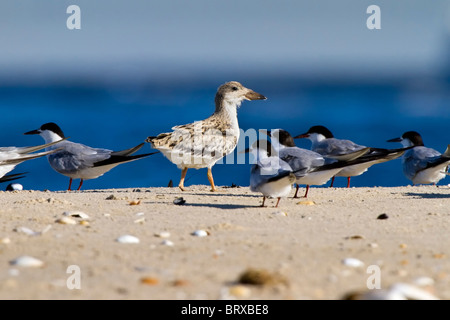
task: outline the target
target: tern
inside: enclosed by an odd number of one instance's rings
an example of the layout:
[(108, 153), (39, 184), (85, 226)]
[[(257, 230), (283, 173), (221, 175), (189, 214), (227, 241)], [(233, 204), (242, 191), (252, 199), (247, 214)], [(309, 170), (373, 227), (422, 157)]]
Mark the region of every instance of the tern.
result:
[(435, 185), (446, 176), (448, 168), (447, 168), (450, 164), (450, 144), (447, 148), (443, 155), (437, 150), (431, 148), (425, 147), (422, 137), (418, 132), (413, 131), (409, 131), (404, 133), (401, 137), (388, 140), (388, 142), (400, 142), (405, 147), (411, 147), (411, 149), (405, 152), (402, 158), (403, 173), (408, 179), (412, 181), (413, 185), (422, 184), (431, 184)]
[(297, 198), (299, 184), (307, 185), (304, 197), (307, 197), (310, 185), (323, 185), (344, 168), (366, 162), (372, 160), (362, 157), (367, 153), (369, 148), (366, 148), (342, 155), (330, 156), (326, 157), (314, 151), (300, 148), (295, 145), (293, 137), (286, 130), (280, 129), (276, 129), (266, 132), (271, 138), (272, 144), (282, 160), (286, 161), (292, 168), (297, 178), (296, 182), (297, 186), (296, 192), (293, 198)]
[(275, 207), (278, 207), (281, 197), (287, 197), (292, 189), (292, 184), (296, 181), (296, 177), (288, 163), (276, 156), (272, 155), (274, 152), (269, 141), (261, 139), (257, 141), (249, 148), (245, 150), (246, 153), (250, 153), (254, 156), (255, 162), (251, 167), (250, 180), (250, 190), (254, 192), (261, 192), (263, 195), (263, 199), (261, 207), (264, 207), (266, 197), (278, 199)]
[(98, 178), (118, 165), (147, 157), (158, 152), (136, 155), (132, 155), (145, 145), (142, 143), (130, 149), (119, 151), (115, 151), (99, 148), (94, 148), (78, 143), (67, 141), (63, 132), (57, 124), (53, 123), (46, 123), (36, 130), (31, 131), (24, 133), (27, 135), (39, 135), (48, 143), (53, 143), (46, 149), (51, 152), (47, 157), (51, 167), (57, 172), (70, 178), (69, 187), (70, 192), (73, 179), (80, 179), (80, 183), (77, 190), (80, 190), (84, 180), (93, 179)]
[(395, 149), (369, 148), (365, 146), (354, 143), (353, 141), (335, 138), (329, 129), (323, 126), (313, 126), (305, 133), (294, 137), (294, 139), (305, 138), (309, 139), (312, 143), (311, 150), (328, 157), (340, 156), (348, 154), (353, 154), (354, 152), (366, 149), (368, 152), (361, 157), (360, 160), (368, 160), (352, 166), (345, 167), (335, 175), (332, 179), (330, 187), (333, 187), (335, 177), (347, 177), (347, 188), (350, 188), (350, 181), (352, 177), (361, 175), (374, 165), (396, 159), (402, 156), (406, 149)]

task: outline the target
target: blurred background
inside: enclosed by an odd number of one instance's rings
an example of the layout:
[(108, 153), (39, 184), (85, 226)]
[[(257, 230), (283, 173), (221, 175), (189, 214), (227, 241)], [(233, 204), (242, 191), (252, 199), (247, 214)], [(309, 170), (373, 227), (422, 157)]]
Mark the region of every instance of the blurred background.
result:
[[(44, 143), (42, 137), (22, 135), (48, 122), (56, 122), (73, 141), (114, 150), (127, 149), (144, 141), (147, 136), (169, 131), (172, 126), (206, 118), (213, 112), (216, 88), (225, 82), (235, 80), (269, 98), (265, 101), (245, 101), (237, 113), (242, 130), (283, 128), (296, 136), (314, 125), (325, 125), (339, 138), (345, 138), (367, 146), (393, 148), (401, 146), (385, 142), (411, 129), (421, 133), (426, 145), (443, 153), (450, 142), (450, 3), (446, 0), (376, 0), (318, 0), (314, 1), (286, 0), (236, 0), (222, 1), (200, 0), (134, 0), (79, 0), (15, 1), (9, 0), (0, 2), (0, 103), (2, 132), (0, 146), (27, 146)], [(86, 181), (83, 189), (112, 188), (166, 187), (171, 179), (177, 185), (181, 171), (159, 154), (145, 159), (119, 166), (98, 179)], [(44, 157), (21, 164), (11, 173), (30, 172), (20, 182), (27, 189), (67, 190), (69, 179), (53, 171)], [(411, 183), (402, 175), (400, 159), (372, 167), (365, 175), (352, 178), (352, 186), (403, 186)], [(249, 185), (250, 164), (224, 164), (213, 167), (216, 185)], [(74, 4), (81, 8), (81, 30), (70, 30), (66, 27), (67, 7)], [(381, 7), (381, 30), (369, 30), (366, 25), (368, 6), (373, 4)], [(206, 169), (188, 171), (186, 184), (208, 184)], [(298, 147), (310, 148), (310, 141), (296, 140)], [(334, 186), (346, 186), (346, 178), (337, 178)], [(151, 152), (148, 143), (140, 152)]]

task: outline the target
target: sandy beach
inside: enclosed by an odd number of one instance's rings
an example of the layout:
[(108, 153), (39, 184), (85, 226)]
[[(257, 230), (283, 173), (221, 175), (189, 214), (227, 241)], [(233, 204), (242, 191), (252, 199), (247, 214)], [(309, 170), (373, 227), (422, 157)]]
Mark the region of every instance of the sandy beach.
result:
[[(76, 192), (51, 192), (29, 191), (0, 192), (0, 299), (202, 299), (206, 300), (227, 299), (288, 299), (342, 299), (352, 291), (367, 291), (368, 266), (380, 267), (381, 288), (385, 289), (396, 283), (405, 283), (419, 287), (440, 299), (450, 299), (450, 241), (448, 235), (450, 228), (450, 186), (351, 188), (311, 188), (308, 199), (282, 199), (279, 208), (274, 208), (276, 200), (268, 199), (266, 208), (261, 208), (262, 197), (245, 187), (228, 188), (220, 187), (218, 193), (211, 193), (208, 186), (199, 185), (182, 192), (177, 188), (154, 188), (91, 190)], [(255, 284), (246, 284), (241, 275), (252, 270), (268, 277)], [(139, 243), (121, 243), (116, 240), (122, 235), (131, 235), (139, 239)], [(19, 265), (13, 264), (20, 256), (30, 256), (42, 262), (19, 260)], [(173, 200), (181, 196), (186, 203), (176, 205)], [(69, 278), (77, 274), (70, 266), (78, 268), (79, 279)], [(203, 230), (201, 236), (192, 235), (196, 230)], [(65, 211), (76, 216), (64, 216)]]

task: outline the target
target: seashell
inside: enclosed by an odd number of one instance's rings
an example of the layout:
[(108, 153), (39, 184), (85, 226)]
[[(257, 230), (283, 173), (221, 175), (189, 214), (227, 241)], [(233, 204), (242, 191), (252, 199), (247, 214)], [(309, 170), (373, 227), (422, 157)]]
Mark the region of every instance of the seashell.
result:
[(356, 291), (348, 293), (342, 298), (345, 300), (440, 300), (436, 296), (424, 290), (412, 285), (404, 283), (395, 283), (387, 289), (372, 290), (360, 292)]
[(56, 220), (55, 222), (59, 223), (60, 224), (74, 225), (78, 223), (77, 222), (75, 219), (68, 217), (66, 217), (66, 216)]
[(184, 205), (186, 202), (183, 197), (179, 197), (177, 198), (172, 202), (176, 205)]
[(355, 235), (351, 236), (345, 237), (346, 240), (356, 240), (365, 239), (364, 236), (358, 235)]
[(189, 285), (189, 281), (182, 279), (177, 279), (172, 282), (172, 285), (176, 287), (180, 287)]
[(86, 213), (79, 211), (67, 211), (62, 214), (65, 216), (77, 218), (80, 218), (86, 220), (88, 220), (90, 218)]
[(313, 201), (309, 200), (304, 200), (296, 203), (299, 205), (315, 205), (317, 204)]
[(10, 184), (6, 187), (6, 191), (21, 191), (23, 190), (23, 186), (20, 184), (16, 183), (12, 183)]
[(280, 211), (275, 211), (277, 212), (273, 212), (273, 215), (280, 216), (288, 216), (286, 212)]
[(419, 277), (415, 279), (414, 280), (414, 284), (421, 287), (429, 286), (434, 285), (435, 282), (434, 279), (433, 279), (429, 277)]
[(171, 234), (169, 233), (171, 232), (164, 231), (163, 232), (157, 233), (156, 232), (155, 237), (164, 238), (169, 238)]
[(205, 237), (210, 235), (211, 234), (207, 231), (203, 230), (197, 230), (192, 233), (191, 234), (191, 235), (199, 237)]
[(0, 244), (7, 244), (11, 243), (11, 242), (10, 238), (4, 237), (6, 238), (0, 238)]
[(146, 218), (144, 217), (134, 220), (134, 223), (138, 224), (136, 223), (141, 223), (141, 224), (145, 222)]
[(347, 266), (356, 268), (364, 266), (364, 264), (361, 260), (354, 258), (346, 258), (342, 260), (342, 263)]
[(435, 253), (437, 254), (433, 254), (433, 258), (438, 259), (442, 259), (446, 257), (446, 255), (442, 253)]
[(399, 245), (399, 248), (404, 249), (408, 248), (407, 247), (407, 245), (403, 243)]
[(140, 216), (144, 216), (146, 214), (143, 212), (139, 212), (134, 215), (138, 217)]
[(12, 265), (23, 267), (41, 267), (45, 264), (40, 260), (30, 256), (21, 256), (9, 262)]
[(170, 246), (174, 246), (174, 243), (172, 241), (168, 240), (163, 240), (161, 243), (161, 245)]
[(120, 243), (133, 244), (139, 243), (140, 241), (137, 237), (130, 235), (122, 235), (115, 240)]
[(135, 205), (139, 205), (141, 202), (141, 200), (133, 200), (129, 202), (129, 204), (130, 206)]
[(159, 279), (155, 277), (143, 277), (145, 278), (141, 278), (140, 282), (143, 284), (148, 285), (155, 285), (159, 284)]
[(85, 226), (89, 226), (90, 223), (88, 221), (84, 220), (82, 220), (82, 222), (81, 220), (79, 224)]
[(24, 233), (30, 236), (36, 236), (41, 234), (38, 232), (36, 232), (26, 227), (18, 227), (14, 229), (14, 231), (20, 233)]
[(230, 287), (228, 290), (228, 294), (237, 298), (249, 298), (251, 294), (251, 289), (246, 286), (242, 285), (237, 285)]
[(387, 214), (383, 213), (384, 214), (380, 214), (377, 218), (379, 220), (384, 220), (389, 218), (389, 216)]
[(243, 284), (258, 285), (262, 286), (263, 285), (272, 285), (283, 284), (287, 285), (288, 283), (287, 279), (283, 276), (277, 273), (272, 273), (264, 269), (258, 269), (250, 268), (246, 270), (239, 276), (238, 283)]

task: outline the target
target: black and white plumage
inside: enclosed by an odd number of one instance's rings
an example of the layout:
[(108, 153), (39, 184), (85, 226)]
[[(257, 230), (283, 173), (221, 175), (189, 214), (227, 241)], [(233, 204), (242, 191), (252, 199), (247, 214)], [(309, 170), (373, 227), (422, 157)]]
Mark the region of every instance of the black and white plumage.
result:
[(8, 175), (6, 174), (13, 170), (16, 166), (25, 161), (39, 158), (50, 154), (55, 152), (55, 150), (50, 150), (34, 153), (35, 152), (49, 147), (55, 145), (54, 141), (46, 144), (36, 146), (28, 147), (0, 147), (0, 177), (3, 182), (14, 180), (19, 178), (23, 174)]
[(369, 169), (373, 165), (386, 162), (401, 157), (405, 151), (405, 149), (388, 149), (367, 147), (367, 146), (357, 144), (349, 140), (335, 138), (329, 129), (323, 126), (313, 126), (305, 133), (294, 137), (295, 139), (302, 138), (308, 138), (312, 143), (311, 150), (312, 150), (324, 156), (329, 157), (344, 156), (349, 154), (353, 154), (358, 151), (367, 150), (367, 152), (360, 157), (357, 157), (361, 160), (368, 160), (354, 165), (345, 167), (336, 174), (332, 179), (330, 187), (332, 187), (334, 183), (335, 177), (347, 177), (347, 188), (350, 188), (350, 181), (352, 177), (361, 175)]
[(273, 150), (269, 141), (265, 140), (257, 140), (250, 148), (245, 150), (253, 155), (255, 162), (251, 167), (250, 180), (250, 190), (254, 192), (259, 192), (263, 194), (263, 201), (261, 206), (264, 207), (266, 197), (267, 198), (277, 198), (276, 208), (278, 206), (281, 198), (288, 196), (292, 189), (292, 185), (295, 181), (296, 177), (288, 163), (282, 160), (277, 156), (272, 155)]
[(132, 155), (145, 145), (142, 143), (130, 149), (119, 151), (113, 151), (108, 149), (94, 148), (78, 143), (73, 142), (66, 140), (64, 133), (58, 125), (54, 123), (46, 123), (36, 130), (25, 133), (27, 135), (39, 135), (47, 142), (53, 144), (46, 149), (52, 152), (47, 157), (51, 167), (57, 172), (70, 178), (70, 181), (68, 190), (71, 190), (72, 179), (80, 179), (80, 184), (77, 190), (80, 190), (84, 180), (93, 179), (98, 178), (118, 165), (144, 158), (155, 153), (142, 154), (140, 155)]
[(318, 153), (313, 151), (297, 147), (290, 133), (282, 129), (275, 129), (268, 132), (268, 134), (271, 138), (272, 145), (281, 159), (289, 164), (294, 172), (295, 172), (297, 188), (294, 197), (295, 199), (297, 196), (299, 187), (298, 185), (302, 184), (307, 186), (304, 197), (307, 197), (310, 185), (322, 185), (329, 181), (331, 178), (341, 170), (344, 164), (334, 159), (324, 157)]
[(410, 149), (405, 152), (402, 158), (403, 173), (408, 179), (412, 181), (413, 185), (424, 184), (436, 184), (448, 174), (448, 167), (450, 164), (450, 145), (443, 154), (436, 150), (431, 148), (425, 147), (422, 137), (418, 132), (413, 131), (409, 131), (404, 133), (401, 137), (388, 140), (388, 142), (400, 142), (405, 147), (410, 147)]
[(237, 116), (237, 111), (243, 100), (264, 100), (267, 98), (235, 81), (231, 81), (220, 86), (217, 91), (215, 98), (215, 112), (207, 119), (184, 125), (180, 125), (173, 127), (171, 132), (162, 133), (157, 136), (152, 136), (147, 138), (146, 142), (151, 143), (152, 147), (162, 152), (170, 161), (178, 166), (182, 171), (181, 178), (178, 186), (181, 190), (185, 190), (184, 185), (184, 180), (188, 169), (192, 168), (196, 169), (207, 168), (207, 176), (211, 186), (211, 191), (216, 191), (211, 169), (213, 165), (227, 155), (234, 151), (239, 139), (240, 133)]

